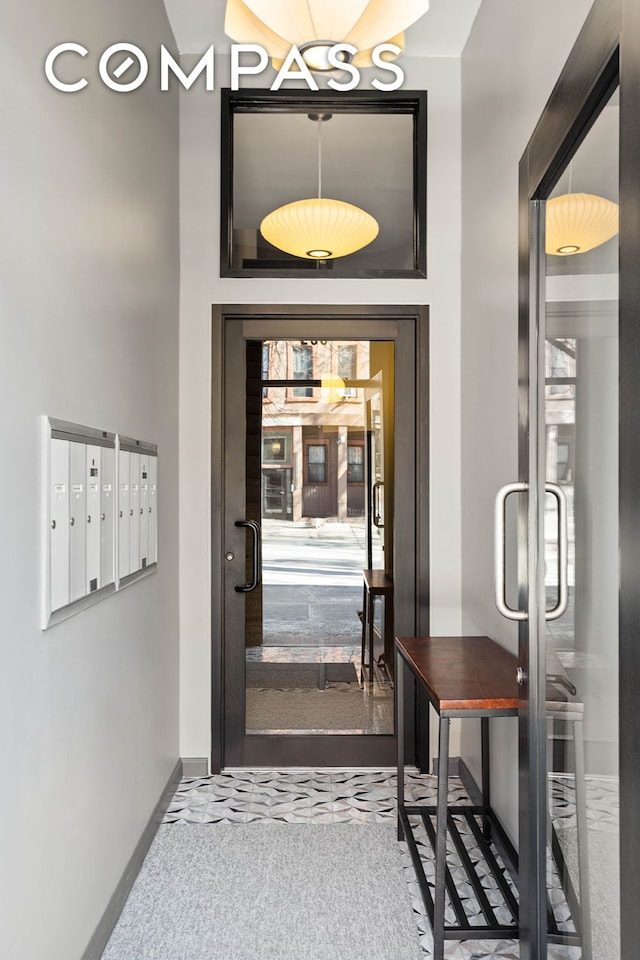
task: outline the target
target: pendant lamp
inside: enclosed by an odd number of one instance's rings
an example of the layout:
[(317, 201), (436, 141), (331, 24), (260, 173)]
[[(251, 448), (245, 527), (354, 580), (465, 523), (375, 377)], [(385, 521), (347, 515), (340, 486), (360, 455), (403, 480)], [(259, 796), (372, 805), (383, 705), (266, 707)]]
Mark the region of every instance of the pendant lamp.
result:
[(604, 243), (617, 234), (619, 227), (619, 209), (617, 204), (600, 196), (581, 193), (569, 193), (549, 199), (546, 204), (546, 236), (545, 249), (547, 254), (563, 256), (586, 252)]
[(342, 257), (353, 253), (372, 242), (378, 234), (379, 226), (375, 218), (355, 205), (343, 201), (322, 197), (322, 142), (321, 137), (322, 123), (330, 119), (332, 114), (310, 114), (309, 118), (318, 122), (318, 197), (296, 201), (277, 208), (263, 219), (260, 225), (260, 233), (272, 245), (285, 252), (298, 257), (320, 261)]
[[(333, 70), (327, 59), (328, 50), (336, 43), (349, 43), (357, 48), (358, 54), (352, 59), (355, 66), (372, 66), (371, 55), (373, 48), (382, 43), (392, 42), (402, 49), (404, 45), (403, 31), (426, 13), (429, 7), (429, 0), (226, 0), (225, 33), (238, 43), (256, 43), (265, 49), (278, 69), (293, 45), (297, 46), (310, 69), (319, 72)], [(344, 54), (345, 61), (351, 61), (350, 55)]]

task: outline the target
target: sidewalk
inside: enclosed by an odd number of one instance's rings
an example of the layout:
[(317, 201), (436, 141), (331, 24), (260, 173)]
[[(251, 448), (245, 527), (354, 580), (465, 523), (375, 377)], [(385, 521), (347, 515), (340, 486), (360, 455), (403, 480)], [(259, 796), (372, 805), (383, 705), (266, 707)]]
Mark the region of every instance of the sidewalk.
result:
[(359, 648), (361, 637), (361, 624), (357, 614), (362, 608), (362, 571), (366, 564), (366, 531), (364, 517), (345, 522), (317, 520), (296, 523), (274, 520), (263, 520), (263, 630), (264, 646), (317, 648), (338, 647)]

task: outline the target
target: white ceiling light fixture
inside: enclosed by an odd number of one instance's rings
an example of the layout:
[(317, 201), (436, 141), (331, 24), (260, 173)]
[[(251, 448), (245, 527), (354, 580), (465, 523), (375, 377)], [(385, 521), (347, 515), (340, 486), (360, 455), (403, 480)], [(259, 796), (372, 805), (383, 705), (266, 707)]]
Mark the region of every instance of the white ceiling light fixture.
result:
[(323, 123), (331, 118), (331, 114), (309, 114), (310, 119), (318, 122), (318, 197), (295, 201), (278, 208), (266, 216), (260, 224), (260, 232), (267, 241), (278, 249), (297, 257), (319, 261), (323, 261), (349, 255), (366, 246), (375, 239), (379, 231), (379, 225), (375, 218), (357, 206), (343, 201), (322, 197), (322, 145), (321, 132)]
[(549, 199), (546, 204), (546, 231), (545, 250), (547, 254), (558, 256), (567, 256), (585, 252), (601, 245), (616, 235), (619, 229), (619, 209), (617, 203), (596, 195), (572, 192)]
[[(371, 53), (381, 43), (393, 43), (402, 50), (404, 46), (404, 30), (425, 14), (429, 8), (429, 0), (226, 0), (225, 33), (238, 43), (254, 43), (263, 47), (272, 59), (274, 67), (279, 68), (293, 45), (297, 46), (309, 68), (317, 73), (334, 70), (327, 60), (329, 48), (338, 43), (348, 43), (357, 48), (358, 54), (352, 58), (346, 52), (340, 55), (344, 62), (353, 62), (355, 66), (372, 66)], [(387, 52), (384, 57), (393, 59)]]

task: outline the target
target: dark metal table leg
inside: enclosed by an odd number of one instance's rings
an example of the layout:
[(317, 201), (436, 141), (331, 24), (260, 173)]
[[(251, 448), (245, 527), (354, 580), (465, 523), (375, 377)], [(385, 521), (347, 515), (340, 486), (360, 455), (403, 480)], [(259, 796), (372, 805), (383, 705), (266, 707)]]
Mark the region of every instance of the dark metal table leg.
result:
[(404, 832), (400, 817), (400, 810), (404, 810), (404, 755), (405, 751), (404, 736), (404, 689), (403, 664), (399, 656), (396, 652), (395, 657), (396, 691), (396, 708), (397, 760), (397, 803), (398, 819), (397, 826), (398, 840), (404, 840)]
[(434, 960), (444, 960), (445, 896), (446, 856), (448, 778), (449, 731), (450, 721), (447, 717), (440, 717), (439, 726), (439, 745), (437, 787), (437, 813), (436, 834), (435, 869), (434, 922), (433, 926), (434, 946)]
[(368, 592), (365, 582), (363, 589), (362, 625), (361, 650), (361, 677), (363, 684), (365, 677), (365, 665), (367, 630), (367, 612)]
[[(482, 769), (482, 804), (485, 809), (489, 810), (491, 801), (490, 780), (490, 762), (489, 729), (489, 717), (481, 717), (481, 747)], [(488, 843), (491, 838), (491, 826), (487, 817), (483, 817), (483, 836)]]
[(374, 675), (374, 663), (375, 611), (375, 594), (369, 589), (367, 617), (368, 617), (369, 645), (369, 679), (373, 683)]
[(575, 773), (575, 792), (578, 856), (578, 868), (580, 900), (582, 960), (592, 960), (592, 947), (588, 845), (584, 752), (583, 727), (582, 720), (574, 720), (571, 725), (573, 730)]
[(388, 591), (383, 597), (384, 609), (384, 642), (384, 661), (390, 681), (393, 679), (394, 665), (393, 653), (394, 649), (393, 605), (393, 595)]

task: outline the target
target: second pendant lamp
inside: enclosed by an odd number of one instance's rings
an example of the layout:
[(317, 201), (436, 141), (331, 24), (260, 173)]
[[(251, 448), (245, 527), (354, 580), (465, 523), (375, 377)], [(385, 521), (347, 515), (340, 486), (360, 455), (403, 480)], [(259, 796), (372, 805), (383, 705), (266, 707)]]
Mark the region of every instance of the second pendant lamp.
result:
[(263, 219), (260, 225), (260, 233), (272, 245), (285, 252), (298, 257), (319, 261), (338, 258), (351, 254), (371, 243), (378, 236), (379, 226), (375, 218), (357, 206), (343, 201), (322, 197), (322, 124), (331, 118), (331, 114), (309, 114), (309, 119), (318, 122), (318, 196), (289, 203), (274, 210)]

